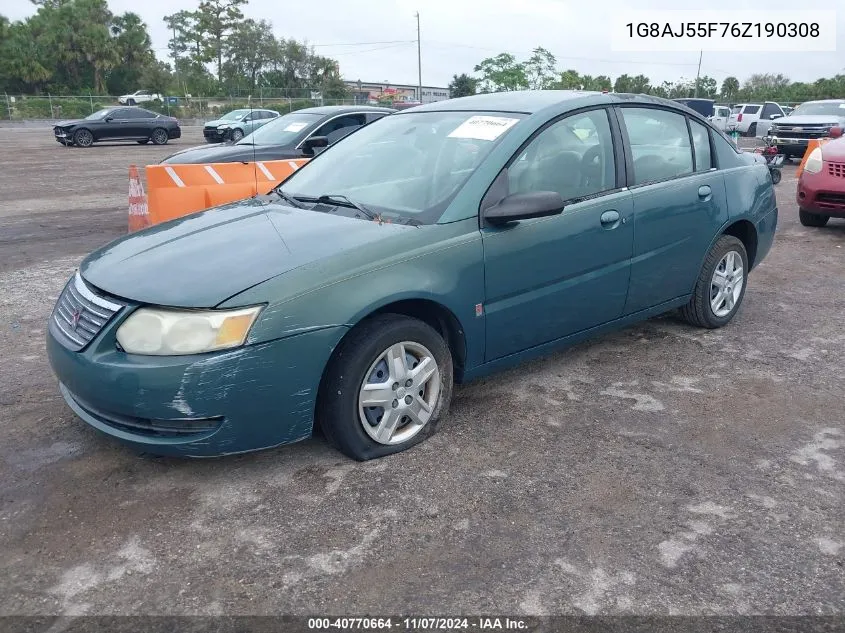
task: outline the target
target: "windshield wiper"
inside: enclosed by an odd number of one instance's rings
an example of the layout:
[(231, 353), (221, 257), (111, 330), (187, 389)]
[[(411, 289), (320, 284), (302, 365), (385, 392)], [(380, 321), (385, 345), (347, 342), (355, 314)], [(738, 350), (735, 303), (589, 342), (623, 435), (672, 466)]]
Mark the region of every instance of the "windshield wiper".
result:
[(333, 204), (337, 206), (344, 206), (358, 210), (371, 220), (375, 220), (380, 216), (361, 204), (352, 200), (346, 196), (341, 194), (324, 194), (314, 199), (315, 202), (322, 203)]
[(275, 193), (286, 202), (292, 206), (298, 208), (304, 208), (301, 203), (301, 201), (291, 195), (286, 193), (280, 189), (273, 189), (272, 191)]

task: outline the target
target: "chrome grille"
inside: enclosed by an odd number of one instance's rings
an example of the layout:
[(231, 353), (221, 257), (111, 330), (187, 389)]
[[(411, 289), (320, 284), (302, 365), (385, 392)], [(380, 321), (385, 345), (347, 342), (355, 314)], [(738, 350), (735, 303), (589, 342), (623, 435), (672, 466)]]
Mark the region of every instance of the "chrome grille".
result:
[(51, 322), (62, 343), (71, 350), (78, 351), (84, 348), (102, 329), (123, 306), (93, 293), (88, 287), (77, 272), (64, 288), (54, 308), (51, 318)]
[(827, 162), (829, 175), (837, 177), (845, 177), (845, 163), (839, 163)]

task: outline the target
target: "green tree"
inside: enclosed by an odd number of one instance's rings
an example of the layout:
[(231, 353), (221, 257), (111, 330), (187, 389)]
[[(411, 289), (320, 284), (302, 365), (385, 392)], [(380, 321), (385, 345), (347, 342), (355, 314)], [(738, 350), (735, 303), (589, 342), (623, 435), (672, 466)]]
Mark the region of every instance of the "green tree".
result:
[(533, 50), (531, 57), (522, 64), (523, 73), (527, 87), (533, 90), (538, 90), (550, 88), (557, 73), (556, 66), (557, 62), (555, 56), (544, 48), (538, 47)]
[(633, 78), (626, 74), (618, 76), (613, 85), (614, 92), (621, 93), (630, 93), (634, 92), (633, 87)]
[(518, 62), (514, 56), (508, 53), (501, 53), (494, 57), (484, 59), (474, 67), (474, 71), (481, 74), (480, 83), (485, 91), (506, 91), (521, 90), (527, 88), (527, 80), (524, 66)]
[(244, 15), (240, 7), (246, 4), (248, 0), (204, 0), (199, 3), (199, 8), (196, 14), (196, 24), (199, 31), (204, 34), (204, 55), (205, 61), (213, 61), (216, 66), (216, 75), (218, 80), (222, 85), (224, 57), (228, 39), (240, 26), (244, 19)]
[(140, 80), (146, 88), (155, 93), (165, 95), (170, 93), (173, 82), (173, 76), (170, 65), (162, 61), (155, 60), (153, 63), (146, 66), (141, 76)]
[(462, 75), (454, 75), (448, 87), (451, 97), (455, 98), (473, 95), (476, 94), (478, 81), (477, 79), (471, 77), (465, 73), (460, 74)]
[(230, 86), (239, 87), (240, 80), (246, 80), (246, 86), (250, 91), (254, 91), (262, 73), (274, 53), (276, 40), (273, 34), (271, 24), (264, 20), (257, 22), (251, 19), (247, 19), (238, 25), (226, 42), (226, 61), (224, 65), (224, 73)]
[(151, 46), (151, 40), (146, 25), (137, 14), (129, 12), (115, 17), (111, 26), (111, 31), (119, 62), (109, 75), (107, 83), (110, 94), (120, 94), (141, 87), (153, 89), (149, 86), (139, 86), (142, 82), (142, 76), (147, 69), (154, 66), (156, 62)]
[(740, 87), (740, 82), (735, 76), (728, 76), (722, 83), (720, 94), (722, 100), (729, 102), (734, 101), (738, 94)]
[(576, 70), (572, 69), (568, 69), (560, 74), (559, 79), (555, 84), (554, 87), (558, 89), (569, 90), (579, 90), (582, 86), (583, 80)]

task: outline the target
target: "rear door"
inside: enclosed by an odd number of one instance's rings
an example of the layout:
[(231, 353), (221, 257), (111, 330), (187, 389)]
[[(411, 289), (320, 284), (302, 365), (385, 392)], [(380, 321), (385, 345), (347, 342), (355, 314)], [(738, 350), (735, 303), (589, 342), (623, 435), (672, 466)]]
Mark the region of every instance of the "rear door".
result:
[(629, 314), (648, 309), (689, 294), (694, 286), (704, 256), (716, 232), (728, 218), (726, 192), (723, 175), (716, 168), (710, 130), (706, 125), (677, 111), (661, 107), (620, 106), (619, 110), (626, 142), (626, 163), (628, 167), (628, 184), (633, 195), (634, 217), (634, 239), (630, 286), (624, 312)]

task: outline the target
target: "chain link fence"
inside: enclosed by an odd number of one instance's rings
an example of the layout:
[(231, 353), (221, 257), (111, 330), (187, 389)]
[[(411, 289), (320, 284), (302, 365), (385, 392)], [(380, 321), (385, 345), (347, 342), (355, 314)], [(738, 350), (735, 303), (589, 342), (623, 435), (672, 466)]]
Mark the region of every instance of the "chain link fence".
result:
[[(224, 97), (165, 97), (160, 100), (136, 103), (140, 107), (183, 119), (213, 119), (231, 110), (250, 107), (271, 109), (284, 113), (315, 106), (356, 104), (354, 96), (344, 99), (325, 99), (309, 92), (300, 97), (258, 93), (258, 95), (232, 95)], [(25, 95), (4, 93), (0, 106), (0, 120), (55, 120), (83, 118), (103, 108), (121, 105), (115, 95)]]

